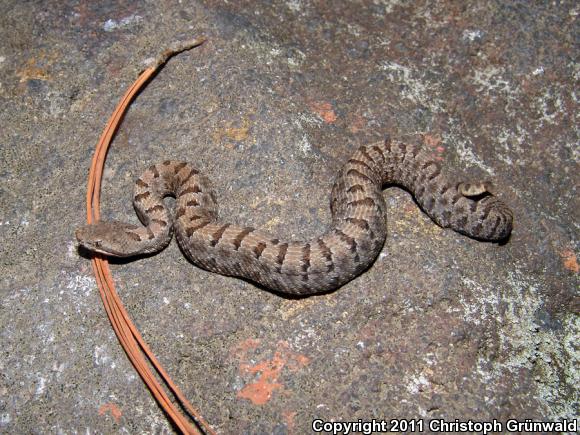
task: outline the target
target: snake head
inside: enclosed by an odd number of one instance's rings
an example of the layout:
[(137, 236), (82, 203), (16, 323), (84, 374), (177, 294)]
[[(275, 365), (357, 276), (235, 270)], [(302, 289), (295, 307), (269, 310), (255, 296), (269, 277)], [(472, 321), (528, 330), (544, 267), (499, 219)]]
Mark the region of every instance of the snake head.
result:
[(136, 254), (135, 250), (131, 248), (132, 244), (135, 245), (139, 236), (136, 231), (138, 227), (134, 225), (115, 221), (99, 221), (99, 222), (81, 227), (75, 231), (75, 235), (80, 246), (92, 252), (95, 252), (115, 257), (128, 257)]

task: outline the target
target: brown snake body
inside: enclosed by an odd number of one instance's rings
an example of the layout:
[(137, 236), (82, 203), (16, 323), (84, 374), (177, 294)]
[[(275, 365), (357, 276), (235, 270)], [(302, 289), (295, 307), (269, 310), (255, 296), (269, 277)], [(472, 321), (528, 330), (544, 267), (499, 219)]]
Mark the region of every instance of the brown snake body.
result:
[[(220, 221), (214, 192), (207, 177), (185, 162), (168, 161), (149, 167), (136, 182), (133, 203), (143, 226), (117, 222), (100, 222), (77, 229), (76, 236), (80, 245), (91, 251), (119, 257), (126, 257), (159, 251), (168, 245), (175, 230), (178, 242), (185, 254), (193, 263), (213, 272), (246, 278), (279, 292), (300, 295), (308, 295), (332, 290), (351, 280), (369, 267), (381, 250), (386, 238), (386, 218), (382, 187), (391, 184), (399, 185), (411, 192), (422, 209), (439, 225), (480, 240), (499, 241), (506, 239), (511, 232), (513, 216), (509, 208), (491, 193), (489, 183), (453, 183), (446, 177), (439, 163), (419, 148), (388, 139), (384, 142), (360, 147), (341, 169), (332, 188), (331, 199), (332, 225), (327, 232), (308, 241), (285, 241), (256, 228), (240, 226)], [(162, 200), (169, 195), (176, 196), (176, 210), (173, 218)]]

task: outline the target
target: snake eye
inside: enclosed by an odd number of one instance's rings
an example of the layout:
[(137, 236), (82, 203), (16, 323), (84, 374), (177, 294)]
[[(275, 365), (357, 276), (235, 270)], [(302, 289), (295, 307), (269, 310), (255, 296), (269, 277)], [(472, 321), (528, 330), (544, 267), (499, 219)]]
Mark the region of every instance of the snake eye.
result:
[(95, 247), (97, 247), (97, 248), (101, 246), (102, 242), (101, 240), (95, 240), (94, 243)]

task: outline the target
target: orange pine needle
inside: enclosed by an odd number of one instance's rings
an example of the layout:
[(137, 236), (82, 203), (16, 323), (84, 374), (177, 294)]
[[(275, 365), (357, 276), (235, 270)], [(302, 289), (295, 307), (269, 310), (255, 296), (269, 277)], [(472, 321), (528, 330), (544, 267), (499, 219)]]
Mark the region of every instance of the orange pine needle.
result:
[[(187, 399), (158, 361), (131, 320), (115, 288), (107, 259), (97, 254), (92, 259), (92, 265), (100, 295), (112, 326), (122, 346), (131, 362), (157, 401), (164, 410), (168, 417), (181, 432), (187, 434), (201, 434), (200, 429), (205, 433), (215, 435), (216, 433)], [(161, 54), (151, 66), (144, 70), (126, 92), (116, 107), (97, 144), (89, 173), (86, 199), (87, 215), (87, 223), (92, 223), (100, 219), (100, 195), (102, 175), (108, 148), (124, 114), (136, 95), (170, 57), (178, 53), (201, 45), (206, 38), (198, 38), (184, 43), (176, 43)], [(158, 374), (180, 403), (194, 420), (195, 425), (185, 416), (171, 400), (151, 369), (150, 365), (154, 367)]]

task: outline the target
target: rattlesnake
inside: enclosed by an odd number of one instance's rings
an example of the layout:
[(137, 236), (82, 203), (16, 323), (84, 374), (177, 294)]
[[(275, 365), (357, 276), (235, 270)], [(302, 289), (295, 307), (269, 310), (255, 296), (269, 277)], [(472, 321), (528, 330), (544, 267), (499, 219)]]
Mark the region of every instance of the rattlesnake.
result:
[[(113, 221), (84, 226), (75, 231), (79, 244), (88, 250), (116, 257), (127, 257), (159, 251), (168, 245), (175, 230), (178, 242), (185, 254), (193, 263), (213, 272), (246, 278), (278, 292), (300, 295), (308, 295), (332, 290), (351, 280), (368, 268), (381, 250), (386, 239), (385, 204), (382, 194), (383, 185), (395, 184), (404, 187), (413, 194), (420, 207), (439, 225), (480, 240), (491, 241), (504, 241), (511, 233), (513, 216), (509, 208), (492, 194), (490, 183), (453, 183), (445, 176), (439, 163), (423, 149), (387, 139), (383, 142), (360, 147), (341, 169), (332, 188), (331, 199), (332, 225), (327, 232), (308, 241), (285, 241), (253, 227), (230, 224), (219, 220), (216, 197), (208, 178), (186, 162), (166, 161), (148, 168), (136, 182), (133, 201), (136, 212), (144, 226)], [(174, 217), (162, 200), (169, 195), (177, 197)]]

